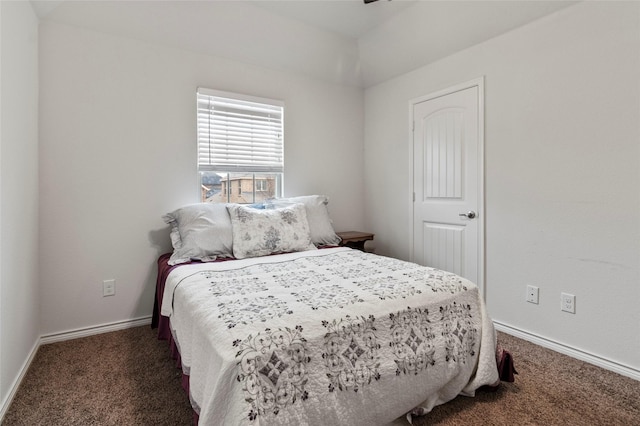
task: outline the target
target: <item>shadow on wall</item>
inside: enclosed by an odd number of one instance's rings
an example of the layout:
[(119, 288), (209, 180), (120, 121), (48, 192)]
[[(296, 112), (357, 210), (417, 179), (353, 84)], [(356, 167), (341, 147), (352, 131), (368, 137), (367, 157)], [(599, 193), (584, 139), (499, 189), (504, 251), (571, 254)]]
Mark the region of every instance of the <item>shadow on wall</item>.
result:
[(146, 265), (147, 261), (142, 261), (139, 268), (146, 268), (146, 272), (144, 281), (144, 285), (139, 295), (134, 311), (131, 316), (132, 318), (149, 318), (153, 313), (153, 307), (156, 295), (156, 284), (158, 267), (157, 262), (158, 258), (163, 254), (172, 252), (172, 248), (170, 236), (170, 227), (152, 230), (148, 231), (148, 240), (152, 249), (151, 253), (141, 258), (150, 259)]
[(170, 227), (168, 226), (161, 229), (153, 230), (149, 231), (148, 235), (148, 239), (152, 247), (156, 249), (157, 253), (156, 258), (165, 253), (171, 252), (172, 250), (170, 235)]
[[(148, 239), (155, 251), (154, 262), (150, 266), (147, 278), (147, 285), (151, 287), (151, 292), (155, 295), (158, 266), (157, 268), (157, 259), (162, 255), (166, 253), (171, 253), (173, 249), (171, 242), (170, 231), (171, 228), (168, 226), (164, 228), (149, 231), (148, 235)], [(146, 287), (144, 288), (147, 290), (150, 288)], [(146, 290), (144, 294), (148, 294)]]

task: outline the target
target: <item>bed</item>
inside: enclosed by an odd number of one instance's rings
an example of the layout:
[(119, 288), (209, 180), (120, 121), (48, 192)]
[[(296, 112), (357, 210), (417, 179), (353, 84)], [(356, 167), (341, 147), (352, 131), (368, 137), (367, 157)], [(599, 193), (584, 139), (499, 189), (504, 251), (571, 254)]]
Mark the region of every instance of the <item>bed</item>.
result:
[[(184, 384), (200, 425), (288, 425), (386, 424), (420, 406), (423, 413), (462, 394), (472, 396), (478, 388), (498, 382), (495, 333), (476, 285), (456, 274), (344, 247), (337, 247), (327, 241), (337, 242), (329, 230), (319, 238), (317, 216), (326, 224), (326, 198), (315, 198), (311, 204), (294, 200), (268, 211), (227, 205), (230, 227), (231, 257), (200, 250), (200, 256), (183, 256), (194, 221), (202, 220), (203, 214), (175, 213), (166, 219), (172, 226), (174, 253), (160, 257), (154, 323), (159, 329), (159, 337), (171, 340), (184, 375)], [(274, 217), (291, 219), (293, 210), (302, 227), (295, 234), (308, 236), (297, 251), (265, 244)], [(220, 206), (214, 214), (208, 214), (206, 228), (229, 225)], [(239, 238), (260, 235), (259, 242), (249, 246), (254, 250), (246, 256)], [(291, 242), (285, 231), (277, 233), (286, 244)], [(322, 215), (314, 216), (315, 205), (323, 205)], [(253, 256), (257, 246), (268, 253)]]

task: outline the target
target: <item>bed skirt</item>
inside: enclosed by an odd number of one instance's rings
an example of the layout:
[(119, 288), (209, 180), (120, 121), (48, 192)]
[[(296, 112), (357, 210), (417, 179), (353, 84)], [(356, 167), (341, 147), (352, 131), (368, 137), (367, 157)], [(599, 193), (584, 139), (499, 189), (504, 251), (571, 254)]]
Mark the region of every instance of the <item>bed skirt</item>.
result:
[[(181, 356), (171, 332), (169, 318), (161, 315), (159, 308), (164, 290), (164, 284), (169, 273), (175, 267), (169, 266), (167, 262), (171, 255), (170, 252), (159, 257), (158, 262), (158, 273), (156, 287), (156, 296), (154, 302), (154, 307), (151, 328), (158, 328), (158, 340), (164, 340), (168, 342), (171, 357), (175, 362), (175, 367), (181, 371), (181, 386), (188, 396), (189, 394), (189, 375), (185, 374), (182, 368)], [(193, 424), (197, 426), (199, 418), (198, 414), (193, 409)]]

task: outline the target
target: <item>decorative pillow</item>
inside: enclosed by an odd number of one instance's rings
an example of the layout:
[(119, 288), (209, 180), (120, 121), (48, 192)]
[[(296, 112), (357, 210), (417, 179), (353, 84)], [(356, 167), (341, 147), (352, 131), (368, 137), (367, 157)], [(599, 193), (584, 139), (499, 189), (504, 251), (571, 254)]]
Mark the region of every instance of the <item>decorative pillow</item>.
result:
[(233, 240), (233, 254), (238, 259), (261, 256), (278, 253), (312, 250), (316, 249), (310, 238), (309, 226), (304, 205), (296, 204), (282, 208), (263, 210), (255, 209), (239, 205), (231, 204), (227, 206), (232, 226)]
[(317, 245), (338, 245), (340, 241), (340, 237), (335, 234), (327, 208), (328, 198), (323, 195), (311, 195), (307, 196), (303, 196), (287, 198), (282, 198), (269, 201), (275, 207), (281, 207), (293, 203), (301, 203), (305, 205), (312, 242)]
[(231, 223), (227, 209), (227, 204), (215, 203), (199, 203), (186, 206), (164, 216), (165, 222), (171, 225), (171, 238), (174, 251), (168, 262), (170, 266), (194, 260), (199, 260), (205, 262), (214, 260), (219, 257), (232, 257), (232, 234)]

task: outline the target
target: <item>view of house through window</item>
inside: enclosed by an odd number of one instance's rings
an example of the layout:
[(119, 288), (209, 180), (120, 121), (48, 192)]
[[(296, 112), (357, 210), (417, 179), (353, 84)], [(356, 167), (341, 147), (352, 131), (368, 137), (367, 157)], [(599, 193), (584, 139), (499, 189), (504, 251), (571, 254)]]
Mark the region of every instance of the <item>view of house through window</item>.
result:
[(198, 169), (200, 178), (201, 202), (257, 203), (281, 196), (284, 166), (283, 161), (283, 123), (284, 107), (281, 101), (272, 100), (199, 88), (197, 94)]
[(281, 192), (278, 190), (281, 186), (281, 174), (266, 174), (232, 173), (200, 172), (201, 176), (201, 202), (227, 202), (244, 204), (249, 203), (258, 203), (281, 196)]

